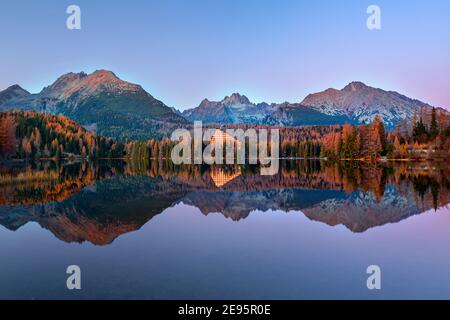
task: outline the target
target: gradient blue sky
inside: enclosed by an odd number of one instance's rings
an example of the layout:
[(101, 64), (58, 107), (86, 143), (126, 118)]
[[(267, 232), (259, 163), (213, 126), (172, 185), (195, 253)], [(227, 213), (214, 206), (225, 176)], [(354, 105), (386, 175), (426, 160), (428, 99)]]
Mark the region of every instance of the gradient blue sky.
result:
[[(450, 109), (450, 0), (398, 0), (394, 1), (336, 0), (301, 1), (297, 0), (172, 0), (136, 1), (64, 0), (14, 1), (0, 0), (0, 90), (16, 83), (33, 92), (39, 91), (63, 73), (107, 69), (114, 71), (122, 79), (141, 84), (149, 92), (169, 105), (182, 109), (197, 106), (204, 97), (216, 100), (233, 92), (245, 94), (253, 101), (281, 102), (285, 101), (298, 102), (307, 94), (331, 87), (341, 88), (351, 81), (359, 80), (369, 85), (399, 92), (435, 105)], [(71, 4), (80, 5), (82, 12), (82, 31), (69, 31), (66, 27), (66, 7)], [(382, 31), (369, 31), (366, 27), (366, 8), (371, 4), (380, 5), (382, 12)]]

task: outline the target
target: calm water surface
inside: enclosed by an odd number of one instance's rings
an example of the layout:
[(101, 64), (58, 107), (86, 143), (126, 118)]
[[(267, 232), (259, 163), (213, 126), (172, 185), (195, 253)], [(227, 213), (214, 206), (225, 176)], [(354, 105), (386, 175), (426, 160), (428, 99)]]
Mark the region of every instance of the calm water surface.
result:
[[(360, 298), (365, 299), (450, 298), (450, 172), (447, 166), (424, 163), (408, 163), (375, 165), (352, 163), (333, 164), (315, 161), (284, 161), (276, 176), (261, 176), (255, 166), (237, 167), (227, 166), (217, 167), (195, 166), (175, 167), (163, 162), (141, 163), (9, 163), (0, 167), (0, 298), (43, 299), (131, 298), (144, 299), (260, 299)], [(66, 287), (66, 267), (73, 264), (80, 265), (82, 272), (82, 290), (69, 291)], [(382, 272), (382, 290), (369, 291), (366, 286), (366, 267), (373, 264), (380, 265)]]

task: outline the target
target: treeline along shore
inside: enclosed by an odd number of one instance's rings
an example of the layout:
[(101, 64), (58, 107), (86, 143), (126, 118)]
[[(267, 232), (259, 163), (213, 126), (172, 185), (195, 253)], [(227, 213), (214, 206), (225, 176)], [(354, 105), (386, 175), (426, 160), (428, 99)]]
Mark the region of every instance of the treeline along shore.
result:
[[(403, 121), (393, 130), (387, 132), (381, 118), (377, 116), (371, 124), (353, 125), (349, 124), (324, 126), (275, 127), (244, 125), (208, 125), (208, 127), (223, 131), (228, 128), (233, 129), (263, 128), (278, 129), (280, 133), (280, 158), (326, 158), (332, 160), (341, 160), (348, 159), (355, 160), (376, 161), (381, 159), (431, 161), (448, 161), (450, 157), (450, 120), (448, 115), (434, 109), (417, 115), (408, 121)], [(171, 141), (168, 136), (158, 140), (135, 141), (131, 140), (123, 141), (98, 135), (94, 132), (87, 130), (77, 123), (66, 117), (37, 112), (9, 111), (0, 113), (0, 159), (23, 159), (27, 160), (84, 158), (85, 159), (99, 159), (103, 158), (116, 159), (126, 158), (143, 159), (170, 159), (172, 149), (179, 142)]]

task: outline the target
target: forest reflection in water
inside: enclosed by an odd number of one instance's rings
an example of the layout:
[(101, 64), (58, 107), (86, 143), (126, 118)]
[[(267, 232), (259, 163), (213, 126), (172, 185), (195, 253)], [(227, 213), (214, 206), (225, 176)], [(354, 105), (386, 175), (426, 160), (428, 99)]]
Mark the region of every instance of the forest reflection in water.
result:
[(279, 174), (271, 176), (261, 176), (257, 166), (209, 166), (205, 165), (177, 166), (167, 161), (137, 162), (126, 161), (68, 162), (9, 163), (0, 167), (0, 224), (11, 230), (16, 230), (30, 221), (37, 222), (64, 242), (80, 242), (87, 241), (99, 245), (106, 245), (122, 234), (139, 229), (153, 217), (168, 208), (180, 203), (197, 207), (204, 214), (219, 213), (236, 221), (246, 218), (251, 212), (275, 210), (287, 212), (300, 211), (310, 219), (333, 226), (341, 224), (353, 232), (363, 232), (374, 227), (396, 222), (428, 210), (447, 206), (450, 199), (450, 170), (445, 164), (408, 162), (372, 164), (357, 162), (333, 162), (298, 160), (281, 161)]

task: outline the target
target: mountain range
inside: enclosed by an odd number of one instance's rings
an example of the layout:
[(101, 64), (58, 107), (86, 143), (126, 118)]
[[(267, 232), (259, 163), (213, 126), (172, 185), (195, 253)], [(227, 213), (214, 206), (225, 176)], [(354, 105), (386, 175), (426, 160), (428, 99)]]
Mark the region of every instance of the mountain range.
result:
[(17, 85), (8, 88), (0, 93), (0, 110), (18, 109), (23, 110), (45, 112), (66, 116), (78, 122), (88, 129), (96, 131), (102, 135), (122, 139), (137, 139), (160, 138), (166, 134), (169, 130), (177, 128), (188, 123), (184, 118), (174, 112), (162, 102), (156, 99), (144, 90), (141, 86), (124, 81), (118, 78), (113, 72), (105, 70), (99, 70), (89, 74), (83, 73), (69, 73), (60, 77), (52, 84), (36, 94), (31, 94)]
[(429, 104), (407, 97), (396, 92), (370, 87), (361, 82), (352, 82), (340, 90), (331, 88), (321, 92), (308, 95), (301, 103), (261, 103), (257, 104), (250, 102), (247, 97), (236, 93), (219, 101), (203, 100), (198, 107), (184, 111), (182, 115), (190, 121), (201, 120), (207, 123), (244, 123), (265, 125), (286, 126), (311, 125), (325, 125), (349, 123), (358, 124), (372, 122), (376, 115), (382, 116), (385, 125), (389, 128), (395, 127), (399, 121), (412, 118), (415, 113), (419, 114), (421, 108), (428, 109), (432, 108)]
[(279, 104), (274, 103), (270, 104), (264, 102), (257, 104), (250, 102), (246, 96), (238, 93), (234, 93), (230, 96), (226, 96), (222, 101), (211, 101), (204, 99), (197, 108), (186, 110), (182, 114), (185, 118), (191, 121), (201, 120), (205, 123), (234, 124), (245, 124), (286, 126), (313, 125), (322, 125), (339, 124), (352, 121), (344, 115), (328, 115), (297, 103), (292, 104), (287, 102)]
[(139, 85), (120, 80), (113, 72), (106, 70), (98, 70), (90, 74), (82, 72), (65, 74), (58, 78), (55, 82), (38, 93), (32, 94), (16, 84), (0, 92), (0, 111), (11, 110), (25, 110), (43, 112), (66, 116), (78, 122), (87, 129), (95, 131), (102, 135), (119, 139), (138, 139), (161, 138), (168, 135), (174, 128), (189, 127), (194, 120), (200, 120), (205, 123), (270, 125), (277, 126), (328, 125), (348, 123), (357, 124), (371, 122), (376, 115), (380, 115), (388, 128), (394, 128), (399, 121), (413, 117), (414, 113), (419, 113), (421, 108), (430, 109), (430, 105), (421, 101), (409, 98), (396, 92), (370, 87), (361, 82), (352, 82), (340, 90), (330, 88), (324, 91), (308, 95), (304, 100), (298, 103), (253, 103), (244, 95), (235, 93), (219, 101), (203, 100), (198, 107), (181, 112), (156, 99)]

